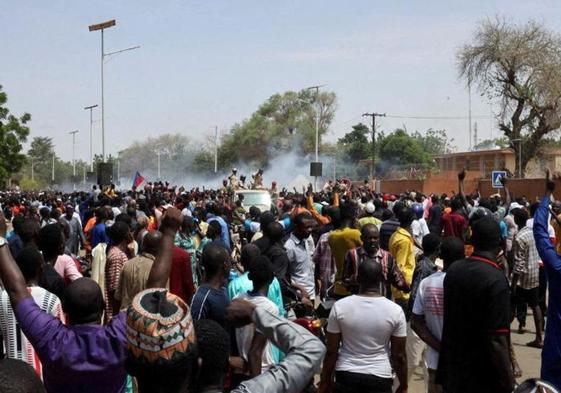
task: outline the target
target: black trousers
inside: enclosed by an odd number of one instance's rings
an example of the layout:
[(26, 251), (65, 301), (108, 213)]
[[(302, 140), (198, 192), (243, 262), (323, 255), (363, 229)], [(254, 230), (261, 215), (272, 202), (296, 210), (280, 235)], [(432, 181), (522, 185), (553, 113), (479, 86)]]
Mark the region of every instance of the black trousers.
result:
[(344, 371), (336, 371), (335, 380), (335, 393), (392, 393), (393, 378), (383, 378), (373, 375), (356, 373)]
[(526, 325), (527, 308), (528, 306), (532, 308), (537, 307), (538, 305), (539, 288), (538, 287), (528, 290), (517, 286), (516, 293), (516, 317), (520, 325), (523, 327)]

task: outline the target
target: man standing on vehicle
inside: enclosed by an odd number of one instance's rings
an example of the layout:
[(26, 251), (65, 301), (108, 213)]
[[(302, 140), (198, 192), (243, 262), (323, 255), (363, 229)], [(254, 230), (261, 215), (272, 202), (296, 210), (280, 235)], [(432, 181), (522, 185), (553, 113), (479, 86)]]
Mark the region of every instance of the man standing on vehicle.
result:
[(237, 175), (237, 170), (236, 168), (232, 168), (232, 172), (230, 176), (228, 177), (229, 183), (230, 188), (233, 190), (237, 190), (239, 187), (239, 185)]

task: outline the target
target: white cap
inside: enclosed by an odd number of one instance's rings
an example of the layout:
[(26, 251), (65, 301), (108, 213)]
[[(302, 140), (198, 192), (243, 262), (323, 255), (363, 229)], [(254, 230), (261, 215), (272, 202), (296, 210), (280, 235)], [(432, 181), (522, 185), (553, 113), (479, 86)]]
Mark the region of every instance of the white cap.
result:
[(512, 202), (509, 207), (509, 212), (515, 209), (519, 209), (524, 207), (523, 206), (516, 202)]
[(371, 214), (375, 212), (375, 206), (372, 202), (368, 202), (366, 205), (365, 209), (367, 213)]

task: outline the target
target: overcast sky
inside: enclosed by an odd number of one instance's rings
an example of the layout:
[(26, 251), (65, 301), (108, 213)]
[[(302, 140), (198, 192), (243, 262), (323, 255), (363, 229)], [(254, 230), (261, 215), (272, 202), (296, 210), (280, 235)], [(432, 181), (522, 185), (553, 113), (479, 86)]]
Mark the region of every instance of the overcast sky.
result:
[[(396, 116), (460, 116), (466, 118), (454, 120), (422, 120), (387, 117), (379, 120), (380, 129), (388, 131), (405, 124), (410, 131), (444, 127), (461, 150), (468, 146), (468, 94), (464, 83), (458, 80), (455, 52), (472, 37), (478, 21), (500, 14), (520, 23), (532, 18), (560, 31), (561, 5), (560, 0), (382, 1), (288, 1), (147, 1), (46, 1), (4, 0), (0, 14), (0, 83), (8, 94), (10, 108), (16, 115), (26, 111), (32, 114), (32, 136), (53, 136), (58, 156), (71, 160), (72, 144), (68, 132), (78, 128), (76, 158), (89, 159), (89, 115), (84, 106), (100, 103), (100, 32), (88, 32), (88, 25), (111, 19), (117, 19), (117, 26), (105, 31), (106, 52), (137, 45), (142, 48), (116, 56), (105, 65), (107, 153), (114, 153), (128, 146), (132, 141), (168, 132), (178, 132), (189, 136), (198, 144), (217, 125), (223, 131), (247, 117), (272, 94), (323, 83), (338, 96), (338, 108), (329, 139), (340, 137), (368, 111), (384, 112)], [(490, 105), (475, 92), (472, 97), (474, 121), (478, 122), (480, 140), (491, 136)], [(94, 123), (94, 152), (101, 152), (101, 124)], [(93, 118), (99, 119), (102, 112), (96, 111)]]

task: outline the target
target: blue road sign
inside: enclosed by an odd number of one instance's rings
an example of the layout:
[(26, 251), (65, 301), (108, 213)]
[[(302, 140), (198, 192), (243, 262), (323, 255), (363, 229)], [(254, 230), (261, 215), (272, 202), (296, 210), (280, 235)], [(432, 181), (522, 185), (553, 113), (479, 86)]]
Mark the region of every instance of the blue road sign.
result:
[(506, 177), (507, 175), (506, 171), (492, 171), (492, 175), (491, 177), (492, 183), (492, 187), (498, 189), (504, 188), (501, 182), (501, 178)]

